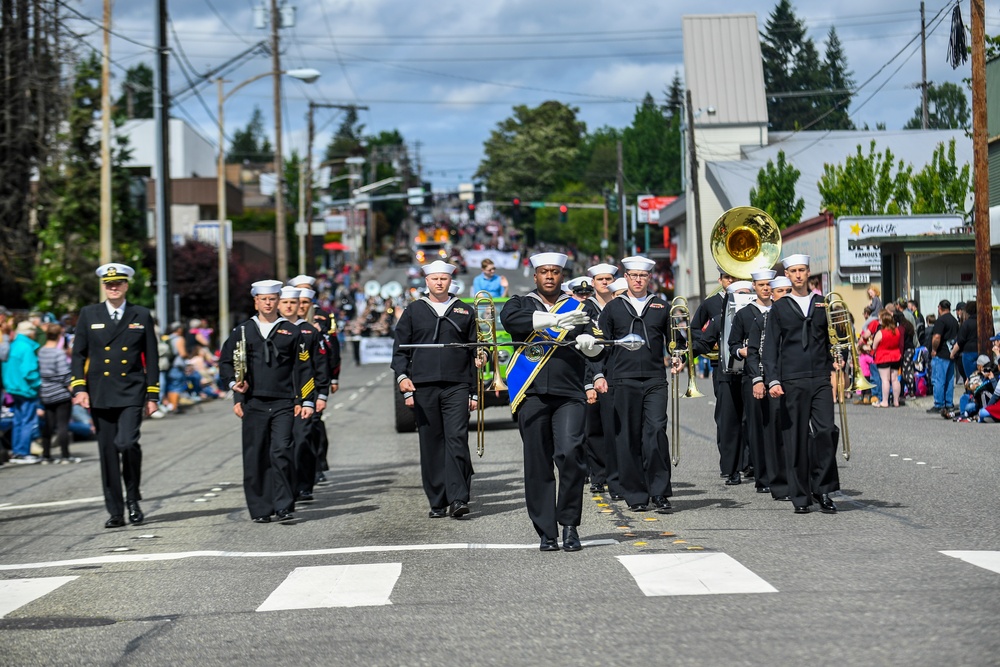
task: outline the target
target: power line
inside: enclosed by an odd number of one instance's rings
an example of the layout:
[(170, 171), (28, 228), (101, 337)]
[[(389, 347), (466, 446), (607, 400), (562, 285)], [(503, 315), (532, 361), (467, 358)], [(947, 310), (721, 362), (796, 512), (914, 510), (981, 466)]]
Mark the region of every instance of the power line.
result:
[(236, 37), (246, 44), (252, 44), (250, 42), (233, 28), (219, 11), (215, 7), (211, 0), (204, 0), (206, 4), (212, 12), (227, 29)]

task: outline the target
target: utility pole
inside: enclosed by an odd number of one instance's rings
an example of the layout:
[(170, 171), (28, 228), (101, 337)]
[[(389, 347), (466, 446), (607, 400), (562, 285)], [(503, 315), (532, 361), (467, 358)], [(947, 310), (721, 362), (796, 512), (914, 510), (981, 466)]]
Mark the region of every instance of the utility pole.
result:
[(922, 129), (927, 131), (929, 122), (928, 111), (928, 87), (927, 76), (926, 53), (926, 38), (925, 15), (925, 4), (922, 0), (920, 4), (921, 28), (921, 51), (922, 73), (921, 85), (922, 95)]
[(112, 260), (112, 185), (110, 137), (111, 117), (110, 69), (111, 29), (112, 17), (111, 0), (104, 0), (103, 7), (102, 91), (101, 97), (100, 182), (100, 211), (99, 260), (102, 265)]
[(218, 276), (219, 292), (218, 296), (219, 318), (219, 336), (220, 346), (228, 337), (231, 328), (229, 314), (229, 280), (228, 251), (225, 235), (225, 223), (228, 218), (226, 192), (224, 113), (224, 86), (225, 80), (221, 76), (216, 79), (218, 106), (217, 113), (219, 130), (217, 164), (217, 203), (219, 224), (218, 233)]
[(990, 347), (989, 338), (994, 334), (991, 286), (991, 251), (989, 201), (989, 174), (987, 132), (987, 112), (985, 58), (985, 0), (971, 0), (971, 39), (972, 63), (971, 70), (972, 92), (972, 132), (974, 155), (974, 218), (976, 262), (977, 302), (977, 326), (979, 349), (987, 351)]
[(690, 165), (690, 182), (693, 201), (694, 221), (694, 230), (696, 238), (698, 277), (698, 291), (700, 302), (704, 302), (706, 295), (702, 223), (701, 219), (698, 168), (694, 129), (694, 117), (691, 90), (687, 89), (686, 95), (687, 129)]
[[(170, 210), (169, 128), (168, 53), (167, 30), (167, 0), (157, 0), (156, 37), (157, 50), (154, 66), (153, 108), (155, 131), (156, 171), (155, 192), (156, 246), (156, 314), (161, 330), (165, 331), (170, 320), (169, 313), (172, 242)], [(220, 335), (224, 338), (229, 329), (220, 329)], [(220, 313), (220, 323), (228, 321)]]
[(281, 72), (279, 35), (281, 24), (281, 17), (277, 0), (271, 0), (271, 41), (273, 80), (273, 109), (275, 128), (275, 144), (274, 163), (276, 175), (275, 212), (276, 273), (277, 279), (284, 283), (288, 280), (287, 263), (287, 236), (284, 191), (281, 101)]
[(623, 172), (623, 152), (622, 143), (619, 139), (616, 143), (617, 166), (616, 177), (616, 195), (619, 204), (618, 209), (618, 221), (620, 232), (619, 258), (626, 256), (627, 238), (627, 233), (625, 219), (624, 173)]

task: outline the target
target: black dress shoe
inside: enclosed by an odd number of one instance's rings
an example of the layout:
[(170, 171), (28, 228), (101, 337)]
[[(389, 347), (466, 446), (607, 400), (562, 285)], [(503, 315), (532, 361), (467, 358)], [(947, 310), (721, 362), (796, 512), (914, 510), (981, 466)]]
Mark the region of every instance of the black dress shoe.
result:
[(649, 510), (648, 504), (644, 503), (639, 503), (628, 506), (630, 511), (637, 512), (644, 512)]
[(563, 550), (570, 552), (578, 551), (582, 549), (582, 545), (578, 535), (577, 527), (573, 526), (563, 526), (563, 542), (562, 546)]
[(778, 501), (791, 501), (790, 496), (786, 495), (782, 496), (774, 497), (773, 500)]
[(931, 414), (938, 413), (939, 415), (943, 408), (939, 407), (935, 407), (931, 406), (933, 407), (926, 409), (926, 413)]
[(560, 548), (555, 538), (550, 538), (542, 537), (540, 541), (540, 545), (539, 550), (545, 552), (560, 551)]
[(295, 517), (291, 510), (280, 510), (276, 512), (276, 520), (280, 522), (280, 521), (284, 521), (293, 520)]
[(757, 493), (770, 493), (770, 488), (765, 486), (766, 487), (757, 487), (756, 490)]
[(673, 509), (669, 501), (666, 496), (659, 495), (661, 496), (654, 496), (652, 499), (652, 503), (655, 508), (659, 510), (668, 510)]
[(300, 491), (296, 496), (296, 501), (313, 501), (314, 497), (313, 493), (308, 491)]
[(819, 504), (821, 512), (831, 514), (838, 512), (836, 506), (830, 498), (828, 494), (812, 494)]
[(755, 478), (755, 469), (751, 466), (749, 466), (743, 470), (743, 476), (749, 479)]
[(272, 522), (270, 516), (260, 516), (258, 517), (253, 517), (252, 522), (260, 524), (264, 524)]
[(741, 480), (739, 472), (727, 478), (724, 484), (728, 486), (733, 485), (741, 485)]
[(326, 482), (327, 480), (325, 474), (321, 471), (316, 474), (315, 478), (315, 482), (317, 483)]
[(613, 501), (619, 501), (624, 500), (624, 496), (616, 492), (610, 492), (610, 499)]
[(442, 518), (447, 516), (448, 512), (448, 507), (444, 507), (440, 508), (432, 508), (428, 514), (429, 518)]
[(590, 492), (596, 494), (603, 493), (605, 489), (605, 484), (595, 483), (590, 485)]
[(469, 507), (467, 502), (457, 500), (451, 503), (450, 508), (452, 518), (458, 518), (469, 513)]
[(795, 506), (794, 509), (794, 513), (797, 514), (808, 514), (810, 511), (808, 506)]
[(104, 527), (107, 528), (116, 528), (125, 526), (125, 522), (123, 516), (112, 516), (105, 522)]
[(137, 501), (127, 501), (126, 504), (128, 511), (129, 519), (132, 524), (141, 524), (144, 520), (144, 515)]

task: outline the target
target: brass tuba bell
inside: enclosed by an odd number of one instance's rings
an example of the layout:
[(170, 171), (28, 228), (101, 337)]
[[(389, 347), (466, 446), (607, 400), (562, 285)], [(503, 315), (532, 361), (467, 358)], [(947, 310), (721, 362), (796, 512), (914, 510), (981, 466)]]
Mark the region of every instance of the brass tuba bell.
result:
[(718, 218), (710, 233), (710, 247), (712, 255), (718, 265), (725, 273), (742, 280), (750, 280), (753, 271), (771, 268), (779, 259), (782, 245), (781, 234), (777, 224), (767, 213), (760, 209), (748, 206), (731, 208)]

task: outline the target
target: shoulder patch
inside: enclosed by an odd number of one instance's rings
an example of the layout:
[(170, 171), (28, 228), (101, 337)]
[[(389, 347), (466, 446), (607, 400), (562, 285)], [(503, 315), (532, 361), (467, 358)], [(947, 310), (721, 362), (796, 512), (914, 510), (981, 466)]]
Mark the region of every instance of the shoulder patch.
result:
[(665, 308), (665, 305), (661, 303), (651, 303), (648, 308), (655, 309), (661, 309)]

